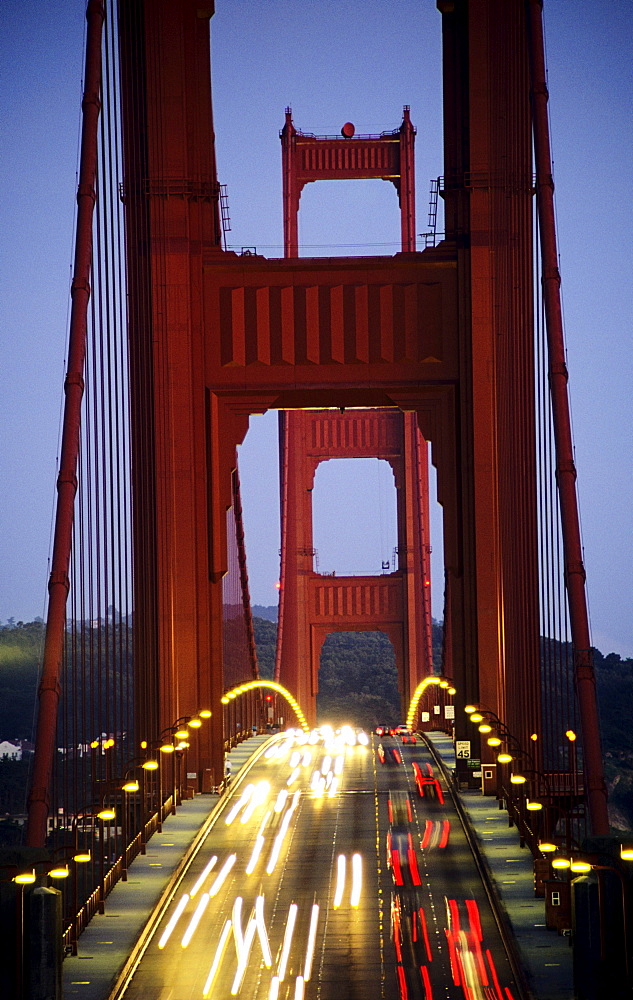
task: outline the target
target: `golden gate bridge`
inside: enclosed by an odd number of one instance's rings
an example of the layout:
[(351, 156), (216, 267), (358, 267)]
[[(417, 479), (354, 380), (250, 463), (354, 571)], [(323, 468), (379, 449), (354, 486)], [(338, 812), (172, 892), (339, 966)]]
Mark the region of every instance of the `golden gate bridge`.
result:
[[(287, 107), (282, 132), (284, 258), (226, 250), (222, 231), (227, 209), (216, 167), (209, 60), (211, 5), (158, 0), (154, 3), (89, 1), (69, 353), (48, 616), (27, 835), (26, 882), (64, 873), (59, 934), (71, 953), (92, 914), (105, 912), (107, 895), (170, 815), (195, 796), (226, 793), (225, 754), (279, 718), (305, 732), (315, 727), (320, 646), (331, 631), (385, 631), (393, 643), (407, 731), (447, 728), (455, 740), (455, 788), (482, 787), (506, 803), (541, 880), (573, 857), (599, 870), (609, 833), (580, 539), (561, 311), (541, 11), (539, 2), (439, 2), (444, 44), (444, 166), (436, 191), (444, 202), (445, 233), (417, 250), (414, 169), (415, 128), (407, 105), (398, 129), (360, 136), (349, 121), (335, 137), (298, 130)], [(312, 488), (318, 463), (337, 457), (384, 457), (393, 469), (398, 499), (397, 562), (379, 577), (330, 577), (317, 572), (312, 533)], [(236, 453), (252, 415), (272, 409), (280, 413), (281, 590), (274, 679), (260, 678), (251, 614)], [(298, 221), (302, 188), (321, 179), (383, 178), (393, 183), (401, 211), (401, 250), (391, 257), (301, 257)], [(434, 462), (444, 518), (444, 651), (440, 674), (432, 665), (428, 461)], [(397, 960), (393, 988), (409, 996), (410, 975)], [(16, 970), (16, 995), (29, 996), (28, 960)], [(459, 913), (451, 910), (449, 948), (459, 941)], [(626, 939), (615, 960), (620, 975), (628, 946)], [(433, 993), (428, 971), (415, 989)], [(28, 892), (17, 895), (28, 925)], [(604, 943), (596, 967), (614, 957)], [(246, 929), (237, 932), (238, 963)], [(406, 911), (407, 928), (423, 919)], [(377, 782), (376, 802), (390, 791)]]

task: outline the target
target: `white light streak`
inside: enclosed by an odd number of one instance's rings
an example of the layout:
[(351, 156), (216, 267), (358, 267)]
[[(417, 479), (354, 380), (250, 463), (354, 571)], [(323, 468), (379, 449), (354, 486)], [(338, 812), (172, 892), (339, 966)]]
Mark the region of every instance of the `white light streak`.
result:
[(278, 976), (273, 976), (271, 982), (268, 1000), (278, 1000), (280, 982)]
[(289, 767), (293, 768), (297, 767), (301, 759), (301, 751), (295, 750), (291, 755), (289, 761)]
[(350, 900), (350, 905), (356, 909), (359, 905), (362, 887), (362, 857), (358, 852), (352, 855), (352, 886)]
[(203, 988), (203, 997), (207, 997), (209, 994), (222, 959), (229, 939), (232, 925), (231, 920), (227, 919), (224, 925), (216, 950), (215, 954), (207, 979)]
[(321, 768), (321, 774), (325, 776), (330, 770), (332, 763), (332, 757), (329, 755), (325, 755), (322, 761)]
[(209, 896), (212, 897), (216, 895), (221, 887), (236, 861), (236, 854), (234, 853), (229, 856), (220, 870), (209, 891)]
[(342, 773), (344, 764), (344, 755), (340, 754), (336, 758), (334, 762), (334, 774), (338, 776)]
[(315, 947), (317, 927), (319, 914), (319, 904), (314, 904), (312, 908), (311, 914), (303, 973), (303, 977), (306, 983), (310, 980)]
[(209, 901), (210, 897), (208, 893), (203, 893), (182, 939), (181, 944), (183, 948), (187, 947), (203, 915)]
[(164, 931), (158, 943), (158, 948), (163, 949), (172, 933), (189, 900), (190, 896), (185, 893), (181, 898)]
[(196, 882), (191, 890), (191, 899), (195, 896), (204, 883), (207, 877), (217, 862), (217, 856), (214, 855), (210, 860)]
[(296, 781), (300, 774), (300, 767), (296, 766), (287, 780), (287, 786), (290, 786)]
[(262, 835), (267, 825), (273, 814), (272, 809), (268, 809), (261, 823), (259, 828), (258, 835)]
[(264, 919), (264, 896), (260, 895), (256, 898), (255, 907), (255, 916), (257, 932), (260, 940), (264, 962), (267, 968), (271, 968), (272, 964), (272, 956), (266, 927)]
[(278, 972), (279, 981), (282, 983), (285, 977), (290, 950), (298, 909), (297, 904), (291, 903), (289, 909), (280, 958), (277, 972)]
[(266, 869), (268, 875), (273, 872), (279, 857), (292, 814), (292, 809), (288, 809), (284, 815), (279, 831), (275, 839)]
[(302, 767), (307, 767), (311, 765), (312, 759), (312, 755), (310, 751), (306, 751), (303, 755), (302, 762)]
[(254, 785), (248, 784), (237, 803), (232, 807), (225, 820), (226, 825), (230, 825), (233, 821), (242, 807), (245, 806), (250, 799), (254, 791)]
[(304, 994), (304, 977), (298, 976), (296, 980), (295, 989), (294, 1000), (303, 1000)]
[(244, 935), (242, 951), (239, 959), (237, 968), (231, 990), (231, 995), (235, 996), (240, 990), (248, 962), (252, 945), (256, 931), (256, 924), (254, 916), (249, 921)]
[(344, 891), (346, 875), (346, 858), (344, 854), (340, 854), (337, 859), (337, 882), (333, 904), (333, 908), (336, 909), (341, 905)]
[(338, 790), (339, 779), (335, 776), (330, 786), (328, 793), (328, 798), (333, 798)]
[(249, 875), (254, 871), (265, 843), (265, 838), (262, 834), (258, 834), (249, 863), (246, 868), (246, 874)]
[(242, 897), (237, 896), (234, 902), (232, 912), (232, 919), (234, 939), (238, 961), (239, 961), (243, 952), (244, 944), (244, 937), (241, 924)]
[(248, 822), (257, 806), (263, 803), (266, 799), (270, 790), (270, 784), (265, 781), (261, 781), (257, 786), (241, 818), (241, 823), (244, 824)]
[(287, 789), (281, 789), (278, 794), (277, 798), (275, 802), (274, 811), (276, 814), (280, 813), (283, 809), (286, 803), (288, 797), (288, 793)]
[(354, 746), (356, 742), (356, 735), (354, 731), (351, 726), (347, 725), (341, 727), (341, 735), (345, 743), (346, 743), (350, 746)]

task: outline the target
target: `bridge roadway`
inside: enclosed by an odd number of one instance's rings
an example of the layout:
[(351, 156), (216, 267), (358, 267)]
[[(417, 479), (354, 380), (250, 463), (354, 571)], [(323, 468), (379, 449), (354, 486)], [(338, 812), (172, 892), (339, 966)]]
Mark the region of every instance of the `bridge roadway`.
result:
[[(382, 764), (377, 751), (378, 738), (372, 735), (369, 746), (294, 745), (281, 738), (275, 745), (275, 756), (263, 754), (234, 785), (218, 819), (190, 863), (123, 992), (128, 1000), (189, 1000), (206, 996), (224, 999), (237, 994), (253, 1000), (316, 998), (323, 1000), (390, 1000), (406, 996), (426, 1000), (519, 1000), (520, 995), (450, 795), (442, 804), (432, 784), (424, 787), (424, 798), (418, 793), (412, 762), (417, 761), (423, 775), (432, 761), (427, 747), (386, 739), (387, 761)], [(315, 776), (326, 770), (330, 757), (329, 775), (343, 766), (333, 793), (334, 777), (320, 793), (310, 788)], [(394, 825), (393, 846), (401, 848), (390, 868), (387, 863), (390, 800)], [(350, 899), (354, 888), (354, 854), (361, 855), (362, 885), (358, 901)], [(276, 865), (270, 861), (277, 835), (287, 827)], [(195, 912), (203, 914), (186, 947), (182, 944)], [(165, 942), (165, 932), (180, 905), (185, 907)], [(336, 896), (341, 891), (340, 856), (345, 858), (345, 881), (339, 905)], [(244, 973), (239, 989), (236, 978), (241, 953)], [(449, 843), (440, 847), (440, 836), (447, 833), (446, 821), (450, 823)], [(254, 862), (255, 845), (263, 842), (260, 855)], [(414, 855), (406, 849), (410, 832)], [(397, 746), (399, 762), (388, 751)]]

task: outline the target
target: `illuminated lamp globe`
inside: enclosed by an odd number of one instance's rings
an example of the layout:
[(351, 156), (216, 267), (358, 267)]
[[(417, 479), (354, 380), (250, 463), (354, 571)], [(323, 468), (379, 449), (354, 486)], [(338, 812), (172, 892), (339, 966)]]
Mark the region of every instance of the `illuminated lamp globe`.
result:
[(158, 770), (159, 764), (157, 760), (150, 759), (146, 761), (141, 765), (143, 769), (150, 771)]
[(160, 746), (160, 752), (167, 754), (173, 753), (175, 748), (172, 743), (166, 743)]
[(633, 861), (633, 847), (629, 846), (621, 845), (620, 856), (622, 860)]
[(188, 726), (195, 729), (200, 728), (202, 725), (202, 721), (198, 718), (194, 718), (189, 721)]
[(14, 877), (12, 881), (17, 884), (24, 885), (31, 884), (35, 882), (36, 878), (35, 871), (27, 872), (20, 873)]
[(508, 753), (501, 753), (497, 755), (497, 761), (502, 764), (510, 763), (513, 759), (512, 755)]
[(484, 717), (480, 712), (475, 712), (470, 715), (471, 721), (475, 723), (479, 723), (483, 722), (484, 718)]
[(452, 696), (454, 696), (456, 693), (456, 688), (454, 687), (449, 687), (448, 690), (448, 694)]
[(446, 680), (441, 680), (439, 684), (440, 688), (441, 688), (445, 689), (449, 687), (449, 682)]
[(70, 874), (68, 866), (60, 866), (49, 870), (48, 874), (51, 878), (58, 879), (62, 879), (67, 878)]
[(77, 863), (88, 863), (91, 859), (91, 855), (89, 851), (85, 851), (83, 852), (79, 852), (73, 856), (73, 860)]
[(533, 800), (528, 800), (526, 804), (527, 810), (532, 811), (538, 811), (542, 810), (543, 806), (540, 802)]
[(471, 714), (477, 710), (477, 709), (475, 705), (474, 705), (469, 704), (464, 707), (465, 714)]
[(502, 742), (500, 738), (496, 736), (492, 736), (487, 739), (487, 744), (492, 747), (500, 746)]
[(565, 869), (570, 867), (570, 860), (563, 857), (559, 857), (557, 858), (553, 858), (551, 864), (553, 868), (558, 869)]
[(570, 865), (570, 870), (576, 873), (586, 873), (590, 871), (592, 867), (590, 863), (580, 860), (576, 860), (572, 859)]
[(212, 712), (208, 709), (204, 709), (199, 712), (199, 716), (204, 719), (210, 718), (212, 716)]
[(126, 792), (131, 793), (135, 792), (139, 790), (139, 782), (135, 779), (131, 779), (133, 780), (128, 781), (122, 786), (122, 790)]
[(524, 784), (527, 780), (525, 776), (517, 773), (515, 773), (510, 775), (510, 782), (519, 785)]
[(478, 727), (478, 731), (482, 733), (488, 733), (492, 731), (492, 727), (487, 723), (481, 723)]
[(105, 808), (98, 812), (97, 815), (98, 818), (104, 821), (108, 821), (116, 819), (116, 811), (111, 808)]
[(185, 728), (180, 728), (174, 733), (174, 737), (179, 740), (188, 738), (189, 734), (188, 730)]
[(557, 851), (557, 846), (550, 842), (545, 842), (538, 843), (539, 850), (544, 853), (549, 853)]

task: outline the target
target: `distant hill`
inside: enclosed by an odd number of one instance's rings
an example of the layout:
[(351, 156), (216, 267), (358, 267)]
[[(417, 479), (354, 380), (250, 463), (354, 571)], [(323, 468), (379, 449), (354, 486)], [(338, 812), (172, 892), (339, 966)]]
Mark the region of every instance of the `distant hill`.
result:
[(270, 606), (252, 605), (252, 616), (269, 621), (274, 622), (278, 622), (278, 606)]

